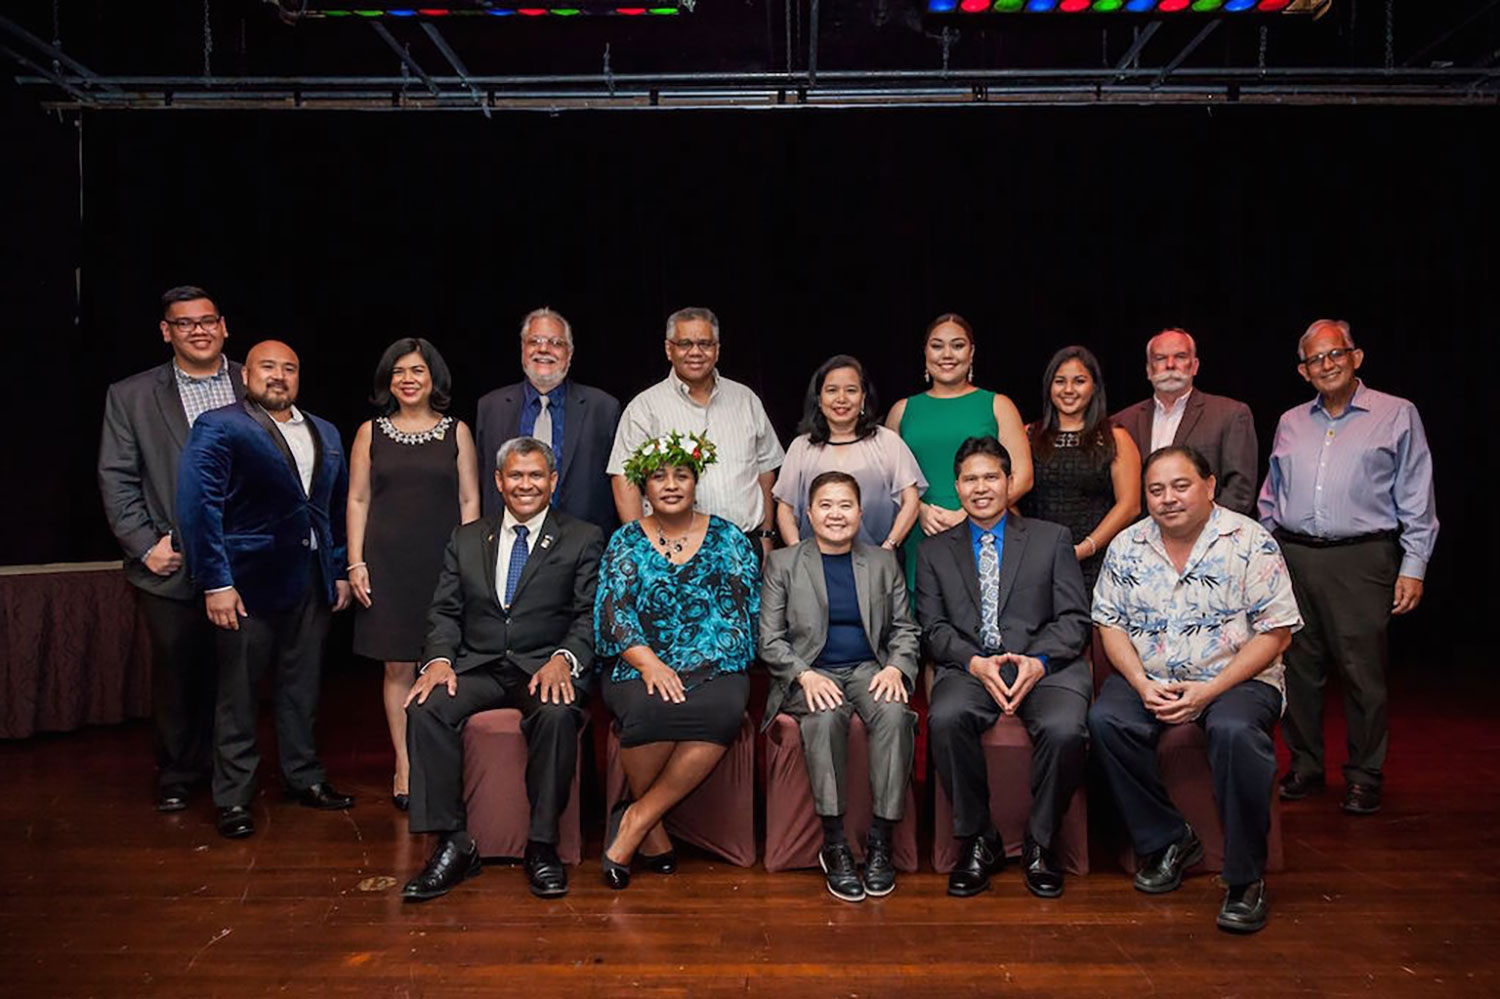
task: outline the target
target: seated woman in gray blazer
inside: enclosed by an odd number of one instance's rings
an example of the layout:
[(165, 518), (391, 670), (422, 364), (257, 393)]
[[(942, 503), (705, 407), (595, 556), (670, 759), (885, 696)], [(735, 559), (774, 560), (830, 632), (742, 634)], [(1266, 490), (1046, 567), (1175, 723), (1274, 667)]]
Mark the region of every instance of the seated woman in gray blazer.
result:
[[(920, 633), (910, 611), (902, 569), (894, 553), (857, 540), (861, 514), (859, 483), (845, 472), (829, 471), (816, 476), (810, 485), (807, 509), (813, 536), (769, 555), (764, 572), (760, 616), (759, 654), (773, 680), (765, 714), (767, 726), (780, 710), (798, 720), (816, 808), (824, 827), (825, 844), (819, 856), (829, 892), (845, 902), (889, 894), (896, 886), (891, 844), (893, 827), (901, 818), (912, 763), (916, 715), (906, 705), (917, 674)], [(862, 879), (843, 831), (846, 750), (850, 716), (856, 710), (868, 730), (873, 817)]]

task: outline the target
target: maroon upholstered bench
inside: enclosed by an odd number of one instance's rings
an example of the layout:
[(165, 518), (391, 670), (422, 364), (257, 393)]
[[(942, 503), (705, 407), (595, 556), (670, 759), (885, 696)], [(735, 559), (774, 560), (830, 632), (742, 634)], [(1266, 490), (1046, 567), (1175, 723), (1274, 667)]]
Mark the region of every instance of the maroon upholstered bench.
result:
[[(716, 854), (732, 864), (742, 867), (752, 866), (756, 858), (754, 826), (754, 727), (747, 714), (742, 719), (739, 733), (713, 772), (668, 814), (665, 821), (668, 834), (674, 838)], [(629, 790), (619, 759), (620, 746), (617, 735), (611, 725), (607, 745), (606, 815)]]
[[(507, 708), (478, 712), (467, 721), (463, 735), (464, 769), (464, 793), (469, 831), (483, 857), (522, 857), (528, 838), (530, 812), (525, 783), (527, 748), (521, 729), (521, 712)], [(562, 862), (575, 865), (580, 863), (582, 846), (579, 812), (579, 775), (576, 767), (568, 803), (560, 819), (558, 851)]]
[[(980, 739), (986, 758), (992, 820), (1002, 839), (1007, 856), (1019, 856), (1031, 805), (1030, 778), (1032, 747), (1028, 733), (1019, 717), (1003, 715)], [(1069, 874), (1086, 875), (1089, 869), (1086, 795), (1081, 785), (1064, 813), (1053, 850), (1056, 861)], [(935, 789), (933, 865), (938, 872), (949, 872), (957, 861), (958, 845), (952, 834), (952, 805), (939, 779)]]
[[(1219, 871), (1223, 868), (1224, 840), (1213, 792), (1212, 774), (1208, 760), (1206, 736), (1198, 724), (1181, 724), (1165, 727), (1157, 747), (1157, 760), (1170, 798), (1185, 819), (1197, 831), (1204, 846), (1204, 859), (1193, 871)], [(1270, 828), (1268, 834), (1266, 871), (1275, 872), (1284, 869), (1284, 852), (1279, 804), (1273, 786), (1266, 789), (1271, 798)], [(1122, 866), (1133, 873), (1138, 865), (1134, 852), (1127, 841), (1121, 853)]]
[[(787, 714), (778, 714), (766, 733), (766, 844), (764, 864), (768, 871), (816, 867), (823, 842), (822, 825), (815, 809), (798, 722)], [(865, 840), (872, 819), (867, 730), (856, 713), (850, 719), (847, 758), (845, 827), (856, 860), (863, 861)], [(918, 864), (916, 836), (917, 821), (915, 795), (908, 783), (903, 817), (893, 830), (893, 862), (899, 871), (916, 871)]]

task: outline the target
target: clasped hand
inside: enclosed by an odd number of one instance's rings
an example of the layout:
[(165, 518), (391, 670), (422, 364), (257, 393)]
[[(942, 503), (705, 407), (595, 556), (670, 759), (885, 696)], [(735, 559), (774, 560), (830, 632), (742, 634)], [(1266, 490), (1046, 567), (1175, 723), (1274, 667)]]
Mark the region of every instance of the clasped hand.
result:
[[(979, 680), (1006, 715), (1013, 715), (1027, 695), (1045, 673), (1045, 668), (1039, 659), (1017, 653), (1009, 652), (990, 656), (975, 656), (970, 661), (969, 672)], [(1015, 679), (1007, 685), (1000, 674), (1001, 667), (1009, 662), (1015, 664), (1017, 671)]]
[(1159, 721), (1169, 724), (1179, 724), (1195, 720), (1214, 698), (1206, 683), (1181, 681), (1163, 682), (1148, 678), (1141, 694), (1143, 704)]

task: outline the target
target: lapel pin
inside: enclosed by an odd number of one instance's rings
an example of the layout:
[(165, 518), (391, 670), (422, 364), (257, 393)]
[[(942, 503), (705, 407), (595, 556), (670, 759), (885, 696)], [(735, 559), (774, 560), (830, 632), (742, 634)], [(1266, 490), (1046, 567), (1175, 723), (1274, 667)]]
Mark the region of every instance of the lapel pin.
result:
[(547, 534), (542, 537), (540, 544), (540, 547), (545, 550), (550, 548), (553, 540), (553, 535)]

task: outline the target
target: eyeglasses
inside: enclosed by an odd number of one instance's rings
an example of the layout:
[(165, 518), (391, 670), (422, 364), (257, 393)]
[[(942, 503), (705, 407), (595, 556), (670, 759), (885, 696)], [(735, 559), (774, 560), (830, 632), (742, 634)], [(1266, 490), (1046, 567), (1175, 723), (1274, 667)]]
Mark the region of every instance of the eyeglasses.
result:
[(1335, 348), (1328, 351), (1300, 359), (1299, 364), (1311, 368), (1317, 368), (1323, 366), (1325, 360), (1331, 364), (1338, 365), (1347, 357), (1353, 354), (1357, 348)]
[(719, 345), (715, 339), (668, 339), (667, 343), (684, 354), (691, 352), (695, 349), (704, 353), (712, 352)]
[(523, 343), (527, 348), (534, 349), (550, 348), (555, 350), (563, 348), (567, 342), (564, 338), (554, 337), (528, 337), (523, 339)]
[(190, 333), (199, 327), (209, 332), (217, 331), (222, 321), (222, 317), (217, 315), (212, 315), (194, 318), (182, 317), (166, 320), (167, 323), (180, 333)]

